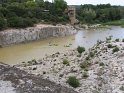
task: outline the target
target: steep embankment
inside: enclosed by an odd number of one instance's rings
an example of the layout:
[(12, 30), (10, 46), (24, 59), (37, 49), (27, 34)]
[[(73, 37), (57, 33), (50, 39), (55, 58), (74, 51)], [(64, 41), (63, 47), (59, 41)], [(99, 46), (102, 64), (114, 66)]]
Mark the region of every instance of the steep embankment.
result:
[(64, 26), (64, 25), (55, 26), (51, 25), (44, 25), (40, 24), (34, 27), (31, 27), (23, 29), (11, 29), (3, 31), (0, 32), (0, 45), (1, 47), (13, 44), (21, 43), (30, 42), (28, 41), (33, 41), (41, 39), (44, 39), (49, 37), (58, 36), (63, 36), (70, 35), (76, 33), (76, 29), (75, 31), (74, 28), (72, 26), (68, 25)]
[[(30, 73), (38, 75), (39, 74), (44, 78), (46, 78), (57, 83), (65, 86), (70, 87), (66, 82), (68, 80), (69, 76), (75, 76), (79, 81), (80, 85), (76, 88), (74, 88), (77, 92), (82, 93), (123, 93), (124, 91), (124, 42), (116, 42), (117, 40), (116, 41), (112, 41), (100, 42), (97, 44), (92, 48), (87, 51), (83, 52), (80, 56), (76, 49), (74, 50), (68, 51), (65, 53), (59, 53), (59, 52), (52, 55), (48, 56), (37, 62), (34, 60), (27, 63), (24, 63), (20, 66), (18, 67)], [(71, 84), (76, 85), (76, 81), (73, 81), (72, 79)]]

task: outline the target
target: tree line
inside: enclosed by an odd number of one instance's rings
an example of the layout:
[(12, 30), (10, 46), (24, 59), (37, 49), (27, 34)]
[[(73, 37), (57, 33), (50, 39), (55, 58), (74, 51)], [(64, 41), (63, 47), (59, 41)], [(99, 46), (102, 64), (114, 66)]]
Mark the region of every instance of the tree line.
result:
[(103, 23), (111, 21), (123, 19), (124, 17), (124, 7), (122, 6), (113, 6), (109, 4), (102, 4), (98, 5), (84, 4), (86, 5), (76, 6), (77, 8), (77, 16), (78, 20), (79, 20), (83, 23), (91, 23), (89, 24), (94, 23)]
[(32, 0), (0, 0), (0, 29), (9, 28), (7, 27), (21, 28), (25, 27), (32, 26), (36, 23), (41, 22), (56, 22), (54, 23), (61, 22), (67, 22), (68, 20), (68, 15), (64, 13), (64, 12), (67, 7), (67, 3), (63, 0), (54, 0), (54, 2), (52, 3), (48, 1), (40, 0), (34, 0), (36, 1)]
[[(68, 14), (64, 12), (66, 11), (65, 10), (68, 6), (67, 7), (67, 2), (63, 0), (54, 0), (54, 2), (50, 3), (52, 2), (41, 0), (4, 0), (0, 0), (0, 30), (11, 27), (18, 28), (22, 28), (30, 26), (32, 26), (37, 23), (42, 22), (58, 23), (63, 22), (63, 23), (68, 22), (69, 22)], [(79, 21), (83, 23), (99, 23), (111, 21), (115, 20), (119, 20), (124, 18), (124, 7), (120, 6), (113, 6), (109, 4), (106, 4), (94, 5), (87, 4), (85, 5), (76, 6), (76, 16)]]

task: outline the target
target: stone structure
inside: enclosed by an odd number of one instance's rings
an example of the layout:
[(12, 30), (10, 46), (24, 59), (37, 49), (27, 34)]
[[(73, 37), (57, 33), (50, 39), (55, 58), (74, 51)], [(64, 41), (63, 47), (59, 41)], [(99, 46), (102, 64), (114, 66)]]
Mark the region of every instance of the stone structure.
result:
[(79, 21), (76, 19), (76, 8), (73, 6), (68, 6), (68, 9), (67, 10), (70, 21), (72, 25), (73, 25)]

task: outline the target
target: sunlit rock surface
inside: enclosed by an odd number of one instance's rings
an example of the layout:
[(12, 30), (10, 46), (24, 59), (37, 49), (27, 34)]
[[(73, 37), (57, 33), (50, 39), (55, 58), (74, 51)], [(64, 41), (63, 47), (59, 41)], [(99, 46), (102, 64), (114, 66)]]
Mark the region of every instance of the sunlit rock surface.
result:
[(59, 25), (55, 26), (51, 25), (44, 25), (40, 24), (34, 27), (30, 27), (23, 29), (11, 29), (5, 30), (0, 32), (0, 44), (1, 48), (3, 46), (11, 45), (12, 44), (23, 43), (31, 41), (39, 40), (40, 39), (44, 39), (50, 37), (54, 37), (63, 36), (70, 35), (76, 33), (76, 30), (72, 27), (74, 26), (68, 25)]
[(39, 75), (39, 76), (32, 75), (27, 73), (27, 72), (20, 70), (15, 67), (11, 67), (11, 66), (0, 63), (0, 93), (77, 93), (71, 89), (65, 87), (60, 85), (58, 85), (55, 83), (45, 79), (41, 79), (43, 78)]
[[(64, 53), (60, 53), (58, 52), (52, 55), (47, 56), (44, 58), (36, 62), (32, 61), (18, 65), (19, 68), (24, 70), (30, 73), (38, 75), (40, 74), (44, 79), (49, 79), (49, 80), (70, 88), (73, 88), (66, 83), (66, 82), (69, 76), (76, 76), (80, 83), (80, 86), (76, 88), (74, 88), (74, 90), (80, 93), (124, 93), (124, 42), (106, 41), (95, 45), (90, 49), (81, 54), (81, 56), (79, 56), (79, 54), (75, 48), (75, 50), (71, 50)], [(69, 63), (69, 65), (67, 65), (63, 64), (63, 59), (67, 59)], [(85, 62), (88, 62), (88, 66), (84, 64), (85, 68), (81, 68), (81, 64)], [(119, 48), (119, 51), (113, 52), (113, 50), (115, 47)], [(111, 48), (107, 48), (111, 46), (108, 45), (111, 44), (112, 46)], [(93, 56), (92, 54), (93, 52)]]

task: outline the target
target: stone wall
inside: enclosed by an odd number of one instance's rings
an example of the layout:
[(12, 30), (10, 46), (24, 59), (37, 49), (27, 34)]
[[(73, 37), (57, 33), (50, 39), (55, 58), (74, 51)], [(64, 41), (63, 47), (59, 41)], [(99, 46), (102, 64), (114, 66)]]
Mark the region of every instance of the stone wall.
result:
[(46, 27), (42, 26), (38, 27), (37, 26), (35, 27), (31, 27), (23, 29), (11, 29), (3, 31), (0, 32), (0, 45), (1, 47), (10, 45), (12, 44), (23, 43), (31, 41), (39, 40), (40, 39), (44, 39), (50, 37), (54, 37), (63, 36), (70, 35), (76, 33), (76, 29), (75, 31), (74, 28), (71, 26), (62, 26), (64, 25), (58, 26), (54, 26), (50, 25), (52, 26), (44, 26)]

